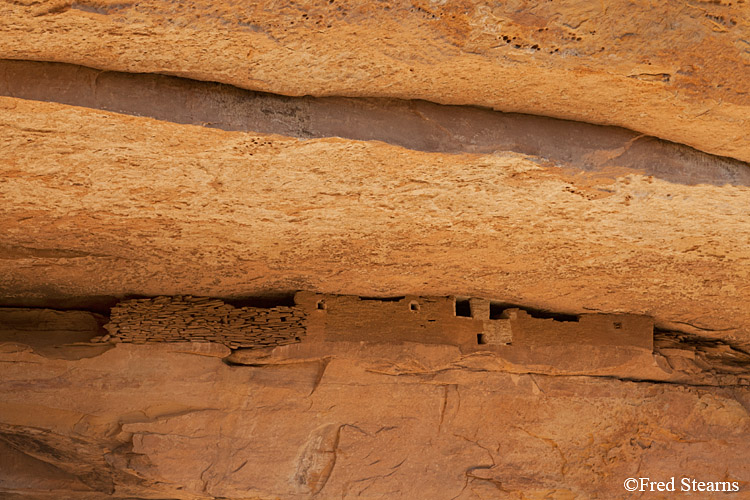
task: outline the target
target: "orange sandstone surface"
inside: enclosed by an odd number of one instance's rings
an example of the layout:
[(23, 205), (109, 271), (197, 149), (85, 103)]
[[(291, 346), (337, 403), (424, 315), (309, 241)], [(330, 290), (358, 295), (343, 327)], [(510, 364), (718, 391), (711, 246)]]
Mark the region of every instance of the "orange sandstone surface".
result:
[[(713, 485), (694, 498), (750, 498), (750, 98), (750, 5), (743, 0), (502, 2), (195, 1), (8, 0), (0, 3), (0, 498), (19, 499), (446, 499), (676, 498), (684, 478)], [(676, 479), (677, 493), (629, 493), (626, 478)]]
[(280, 1), (236, 2), (201, 0), (193, 2), (81, 0), (18, 1), (0, 4), (0, 53), (4, 58), (68, 62), (110, 70), (173, 74), (287, 95), (387, 96), (452, 104), (468, 104), (625, 127), (717, 154), (750, 161), (748, 110), (750, 103), (750, 8), (745, 0), (684, 2), (632, 0), (597, 2), (578, 0), (547, 2), (519, 0), (492, 4), (476, 1)]
[(299, 289), (360, 295), (472, 295), (564, 312), (629, 312), (654, 316), (658, 324), (705, 332), (742, 342), (750, 341), (750, 186), (679, 185), (636, 174), (617, 176), (617, 172), (586, 174), (548, 166), (532, 157), (514, 154), (454, 155), (418, 152), (379, 143), (326, 139), (303, 141), (281, 137), (214, 130), (53, 104), (1, 98), (3, 136), (0, 223), (4, 229), (0, 290), (10, 306), (31, 298), (179, 294), (238, 296)]

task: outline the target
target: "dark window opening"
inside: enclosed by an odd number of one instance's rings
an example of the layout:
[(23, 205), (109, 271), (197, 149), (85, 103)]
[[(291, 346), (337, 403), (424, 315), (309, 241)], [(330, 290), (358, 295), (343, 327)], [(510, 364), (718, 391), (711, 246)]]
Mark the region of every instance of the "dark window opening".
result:
[(458, 298), (455, 302), (455, 313), (457, 317), (471, 317), (471, 308), (469, 300), (458, 300)]
[(479, 345), (483, 345), (487, 343), (486, 340), (485, 335), (480, 333), (481, 334), (477, 334), (477, 344)]
[(492, 301), (490, 304), (490, 319), (499, 319), (504, 318), (503, 314), (506, 308), (508, 308), (507, 304), (493, 303)]
[(324, 310), (326, 309), (326, 305), (324, 300), (321, 300), (317, 302), (317, 306), (316, 304), (318, 310)]
[(411, 311), (419, 311), (420, 307), (418, 303), (416, 302), (411, 302), (409, 307)]
[(508, 309), (519, 309), (525, 312), (534, 319), (551, 319), (560, 322), (579, 322), (579, 317), (575, 315), (561, 313), (557, 313), (544, 310), (527, 307), (516, 304), (499, 302), (490, 302), (490, 319), (505, 319), (504, 311)]

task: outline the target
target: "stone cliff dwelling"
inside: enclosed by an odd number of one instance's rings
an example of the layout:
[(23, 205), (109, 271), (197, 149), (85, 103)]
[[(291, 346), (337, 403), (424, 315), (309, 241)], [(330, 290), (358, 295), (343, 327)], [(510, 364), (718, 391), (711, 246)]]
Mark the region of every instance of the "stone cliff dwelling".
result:
[(750, 489), (750, 5), (747, 0), (557, 2), (525, 0), (509, 2), (395, 0), (195, 1), (8, 0), (0, 3), (0, 500), (218, 500), (749, 499)]
[(307, 292), (299, 292), (294, 295), (294, 306), (252, 307), (235, 307), (217, 299), (189, 297), (160, 297), (153, 299), (135, 299), (118, 303), (112, 310), (109, 323), (104, 326), (109, 333), (94, 340), (102, 342), (148, 343), (153, 342), (217, 342), (234, 349), (241, 348), (257, 349), (303, 342), (331, 342), (340, 341), (397, 343), (406, 342), (454, 345), (468, 350), (480, 346), (516, 346), (528, 348), (559, 345), (584, 345), (639, 348), (651, 352), (653, 348), (653, 321), (651, 317), (625, 314), (585, 314), (564, 320), (537, 318), (518, 308), (504, 308), (494, 312), (491, 300), (474, 298), (404, 296), (393, 298), (368, 298)]

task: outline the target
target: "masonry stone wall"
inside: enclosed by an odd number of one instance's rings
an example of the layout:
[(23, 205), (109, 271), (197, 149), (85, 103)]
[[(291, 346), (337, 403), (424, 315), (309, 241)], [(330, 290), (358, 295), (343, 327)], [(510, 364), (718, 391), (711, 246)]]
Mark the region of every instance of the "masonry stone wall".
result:
[(163, 342), (207, 341), (221, 343), (233, 348), (260, 348), (290, 344), (300, 342), (305, 333), (305, 312), (299, 307), (278, 306), (269, 308), (235, 307), (217, 299), (176, 296), (129, 300), (118, 303), (111, 311), (110, 321), (105, 327), (110, 334), (99, 339), (103, 341), (140, 343)]
[(348, 295), (337, 295), (298, 291), (294, 301), (308, 312), (308, 331), (311, 339), (329, 342), (343, 341), (354, 342), (379, 342), (383, 343), (402, 342), (471, 346), (477, 343), (477, 336), (483, 332), (483, 322), (469, 317), (456, 317), (455, 297), (407, 296), (391, 298), (372, 298)]
[(295, 306), (279, 306), (268, 308), (236, 307), (217, 299), (183, 296), (128, 300), (119, 303), (111, 310), (110, 323), (104, 326), (110, 333), (95, 340), (132, 343), (206, 341), (221, 343), (233, 349), (272, 347), (300, 342), (304, 339), (315, 342), (411, 342), (456, 345), (464, 349), (502, 350), (540, 348), (563, 345), (584, 345), (617, 348), (636, 348), (651, 352), (653, 348), (653, 321), (650, 317), (624, 314), (585, 314), (564, 320), (537, 318), (518, 308), (503, 309), (500, 315), (491, 313), (491, 302), (485, 299), (472, 298), (459, 301), (454, 297), (427, 297), (409, 296), (385, 299), (298, 292), (295, 296)]

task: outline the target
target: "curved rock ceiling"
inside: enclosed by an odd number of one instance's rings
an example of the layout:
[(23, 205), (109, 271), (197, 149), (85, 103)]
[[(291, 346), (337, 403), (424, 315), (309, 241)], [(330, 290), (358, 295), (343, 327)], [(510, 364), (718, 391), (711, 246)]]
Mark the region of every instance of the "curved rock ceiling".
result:
[(748, 338), (750, 233), (748, 187), (679, 184), (613, 169), (583, 174), (550, 165), (542, 158), (501, 151), (490, 155), (427, 153), (376, 142), (360, 142), (336, 138), (307, 140), (210, 129), (57, 104), (0, 97), (3, 108), (3, 219), (5, 256), (0, 284), (6, 304), (25, 305), (25, 299), (190, 293), (195, 295), (232, 296), (305, 289), (366, 295), (459, 294), (486, 297), (558, 311), (581, 312), (588, 309), (653, 314), (661, 324), (679, 322), (744, 340)]
[(183, 3), (154, 0), (134, 2), (47, 0), (36, 2), (6, 2), (0, 5), (0, 17), (5, 21), (0, 47), (4, 58), (67, 62), (98, 68), (128, 72), (163, 73), (285, 95), (388, 97), (425, 100), (446, 104), (473, 104), (508, 112), (519, 112), (623, 127), (715, 154), (749, 161), (748, 118), (750, 111), (750, 28), (745, 0), (678, 2), (568, 0), (560, 2), (511, 1), (489, 5), (482, 2), (385, 1), (225, 2), (219, 0)]

